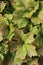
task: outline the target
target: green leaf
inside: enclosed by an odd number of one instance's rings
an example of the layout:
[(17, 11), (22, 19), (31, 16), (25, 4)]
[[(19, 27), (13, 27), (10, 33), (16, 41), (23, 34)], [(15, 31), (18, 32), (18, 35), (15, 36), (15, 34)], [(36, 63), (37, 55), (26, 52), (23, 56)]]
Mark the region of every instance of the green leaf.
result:
[(30, 32), (28, 37), (25, 41), (25, 43), (33, 43), (35, 39), (34, 38), (32, 33)]
[(19, 48), (19, 49), (16, 54), (16, 57), (21, 59), (25, 59), (26, 54), (26, 50), (23, 44), (23, 47)]
[(26, 54), (26, 50), (24, 44), (22, 48), (21, 46), (18, 51), (17, 50), (16, 55), (14, 59), (14, 64), (18, 64), (19, 63), (20, 64), (21, 63), (23, 59), (25, 59)]
[(35, 39), (35, 40), (33, 44), (36, 46), (38, 47), (36, 48), (38, 48), (43, 45), (43, 37), (39, 34), (38, 34)]
[(42, 27), (42, 35), (43, 33), (43, 23), (41, 27)]
[(23, 17), (30, 18), (32, 17), (33, 13), (33, 11), (29, 12), (26, 12), (23, 16)]
[(0, 45), (0, 52), (3, 54), (7, 54), (8, 50), (8, 45), (6, 43), (2, 43), (2, 45)]
[[(25, 13), (24, 13), (23, 17), (29, 18), (33, 17), (32, 16), (36, 11), (39, 7), (39, 2), (32, 2), (30, 1), (31, 4), (30, 5), (28, 9), (30, 9), (30, 11), (29, 11)], [(33, 7), (31, 5), (32, 3)], [(28, 2), (28, 1), (27, 0), (27, 2)]]
[(0, 41), (4, 40), (3, 39), (3, 35), (0, 29)]
[(21, 65), (22, 61), (22, 60), (18, 58), (14, 58), (14, 65)]
[(41, 9), (38, 15), (39, 16), (32, 17), (31, 20), (35, 25), (38, 24), (43, 23), (43, 8), (42, 11)]
[(2, 0), (2, 2), (0, 2), (0, 11), (1, 13), (4, 9), (6, 5), (6, 2), (5, 4)]
[(25, 34), (24, 33), (21, 29), (21, 31), (20, 36), (23, 41), (25, 42), (29, 36), (29, 33)]
[(25, 11), (25, 9), (23, 3), (22, 4), (21, 0), (15, 0), (17, 1), (13, 0), (15, 1), (13, 3), (15, 4), (12, 4), (16, 11)]
[(42, 36), (43, 38), (43, 23), (41, 27)]
[(39, 32), (38, 26), (34, 26), (34, 28), (33, 26), (31, 31), (32, 33), (37, 35)]
[(1, 32), (0, 33), (0, 41), (4, 40), (3, 39), (3, 36)]
[[(39, 13), (38, 17), (43, 21), (43, 8)], [(42, 23), (43, 23), (43, 22), (42, 21)]]
[(23, 19), (19, 19), (14, 22), (15, 26), (16, 24), (18, 28), (22, 28), (26, 27), (26, 26), (28, 22), (25, 18)]
[(14, 35), (15, 34), (10, 31), (7, 37), (7, 40), (8, 38), (10, 42), (11, 40)]
[(43, 45), (37, 50), (39, 57), (40, 55), (43, 56)]
[(7, 40), (8, 38), (11, 42), (12, 37), (16, 34), (14, 34), (14, 29), (13, 24), (10, 24), (10, 30), (7, 36)]
[(0, 53), (0, 61), (3, 61), (4, 57), (3, 54)]
[[(0, 0), (0, 63), (2, 60), (2, 64), (4, 64), (4, 65), (7, 64), (9, 65), (9, 63), (13, 65), (26, 65), (24, 64), (29, 65), (38, 65), (39, 57), (43, 56), (43, 2), (39, 0), (40, 1), (36, 0), (38, 1), (34, 0), (8, 0), (4, 1)], [(14, 60), (14, 64), (12, 63)], [(5, 62), (6, 59), (6, 64)], [(37, 59), (38, 57), (38, 61)], [(3, 62), (4, 59), (4, 63)], [(10, 61), (12, 62), (9, 62)]]
[(12, 14), (5, 14), (4, 17), (9, 20), (11, 21), (13, 17)]
[(3, 18), (2, 14), (0, 14), (0, 24), (4, 22), (4, 16)]
[(23, 30), (18, 30), (18, 33), (20, 37), (23, 41), (25, 43), (29, 43), (29, 44), (34, 42), (35, 40), (33, 36), (35, 35), (30, 32), (26, 34), (24, 34)]
[(28, 65), (39, 65), (38, 60), (38, 58), (33, 59), (32, 61), (28, 62)]
[(25, 45), (27, 52), (27, 53), (29, 57), (36, 56), (37, 56), (36, 47), (31, 44), (25, 44)]
[(13, 19), (13, 15), (11, 14), (5, 14), (4, 16), (5, 24), (8, 26), (12, 19)]
[(13, 7), (17, 7), (21, 5), (19, 4), (21, 4), (19, 0), (13, 0), (11, 1), (13, 6)]
[[(27, 0), (21, 0), (21, 1), (27, 9), (29, 6), (32, 6), (33, 2), (34, 2), (34, 0), (29, 0), (27, 1)], [(30, 5), (31, 4), (31, 5)]]
[(34, 22), (34, 26), (35, 25), (42, 23), (43, 23), (43, 21), (39, 18), (37, 17), (33, 17), (31, 20), (33, 24)]
[(41, 6), (41, 9), (43, 9), (43, 1), (40, 2)]

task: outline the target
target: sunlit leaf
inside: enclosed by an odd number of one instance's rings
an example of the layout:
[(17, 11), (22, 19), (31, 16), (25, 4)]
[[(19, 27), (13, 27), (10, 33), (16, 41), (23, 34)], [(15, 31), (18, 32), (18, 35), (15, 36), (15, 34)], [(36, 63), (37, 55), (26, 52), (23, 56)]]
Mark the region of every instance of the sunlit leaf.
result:
[(34, 42), (35, 38), (34, 40), (33, 34), (29, 33), (29, 35), (27, 39), (26, 38), (25, 43), (30, 43)]
[(38, 26), (34, 26), (31, 31), (32, 33), (37, 35), (39, 32)]
[[(39, 16), (38, 17), (43, 21), (43, 9), (39, 12)], [(43, 22), (42, 22), (42, 23), (43, 23)]]
[(26, 44), (25, 46), (27, 51), (28, 56), (32, 57), (33, 56), (37, 56), (36, 47), (30, 44)]
[(41, 19), (37, 17), (33, 17), (31, 20), (34, 24), (34, 25), (38, 24), (43, 23), (43, 21)]
[(0, 1), (0, 11), (1, 13), (4, 9), (6, 5), (6, 3), (2, 1), (1, 3)]
[(17, 25), (18, 28), (22, 28), (26, 26), (28, 22), (26, 19), (19, 19), (15, 21), (14, 24)]
[[(36, 11), (39, 8), (39, 3), (38, 2), (32, 2), (30, 1), (30, 6), (27, 8), (30, 9), (30, 11), (25, 13), (23, 16), (23, 17), (26, 17), (26, 18), (31, 18), (32, 16)], [(31, 6), (32, 4), (33, 6)], [(27, 3), (29, 3), (27, 2)], [(29, 5), (29, 4), (28, 4)]]
[(16, 54), (16, 57), (21, 59), (25, 59), (26, 54), (26, 50), (24, 46), (20, 48), (19, 49)]
[(26, 52), (25, 46), (22, 47), (18, 49), (20, 50), (18, 50), (14, 59), (14, 64), (20, 64), (21, 63), (24, 58), (25, 60)]
[(5, 14), (4, 17), (9, 20), (11, 21), (13, 17), (12, 14)]

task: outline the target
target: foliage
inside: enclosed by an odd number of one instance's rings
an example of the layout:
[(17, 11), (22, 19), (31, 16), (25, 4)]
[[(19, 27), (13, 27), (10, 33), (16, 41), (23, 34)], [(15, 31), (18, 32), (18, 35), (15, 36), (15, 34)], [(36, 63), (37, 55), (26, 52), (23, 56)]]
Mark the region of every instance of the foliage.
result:
[[(12, 59), (10, 61), (12, 62), (11, 65), (24, 65), (22, 64), (26, 65), (24, 64), (29, 65), (39, 65), (38, 60), (42, 55), (43, 57), (43, 1), (37, 0), (38, 1), (34, 0), (0, 0), (0, 63), (4, 61), (5, 58), (6, 60), (6, 56), (7, 56)], [(7, 61), (8, 61), (7, 59), (6, 63), (7, 65)]]

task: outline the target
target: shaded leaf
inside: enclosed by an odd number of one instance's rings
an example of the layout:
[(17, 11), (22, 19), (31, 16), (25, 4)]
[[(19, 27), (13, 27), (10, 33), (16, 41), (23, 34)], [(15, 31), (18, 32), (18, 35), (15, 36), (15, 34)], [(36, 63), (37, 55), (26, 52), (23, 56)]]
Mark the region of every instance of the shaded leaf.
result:
[(33, 59), (30, 63), (29, 61), (28, 65), (39, 65), (38, 60), (39, 59), (34, 58), (36, 59)]
[(37, 50), (39, 55), (43, 56), (43, 45)]
[(3, 54), (0, 53), (0, 61), (3, 61), (4, 57)]

